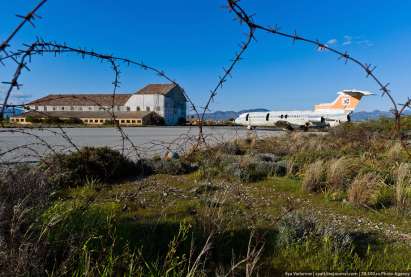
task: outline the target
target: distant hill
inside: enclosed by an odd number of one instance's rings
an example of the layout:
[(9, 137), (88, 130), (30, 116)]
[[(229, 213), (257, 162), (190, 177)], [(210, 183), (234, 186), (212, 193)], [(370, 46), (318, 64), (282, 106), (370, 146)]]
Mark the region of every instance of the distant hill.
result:
[[(208, 120), (228, 120), (233, 118), (237, 118), (240, 114), (250, 112), (267, 112), (270, 110), (259, 108), (255, 109), (243, 110), (237, 112), (235, 111), (217, 111), (212, 113), (208, 113), (205, 115), (205, 119)], [(393, 117), (392, 113), (387, 111), (382, 111), (376, 110), (371, 112), (363, 111), (355, 112), (352, 116), (352, 120), (355, 121), (361, 121), (373, 119), (377, 119), (381, 117)], [(406, 114), (411, 115), (411, 111)]]
[[(369, 112), (363, 111), (359, 112), (355, 112), (352, 116), (352, 119), (355, 121), (361, 121), (373, 119), (377, 119), (383, 117), (389, 118), (393, 118), (394, 117), (392, 113), (387, 111), (383, 111), (375, 110), (376, 111)], [(411, 115), (411, 111), (408, 111), (403, 114), (405, 115)]]
[(211, 113), (206, 113), (205, 118), (207, 120), (228, 120), (234, 118), (234, 119), (238, 117), (240, 114), (250, 112), (266, 112), (269, 110), (265, 109), (258, 108), (256, 109), (252, 109), (237, 111), (239, 112), (233, 111), (218, 111)]

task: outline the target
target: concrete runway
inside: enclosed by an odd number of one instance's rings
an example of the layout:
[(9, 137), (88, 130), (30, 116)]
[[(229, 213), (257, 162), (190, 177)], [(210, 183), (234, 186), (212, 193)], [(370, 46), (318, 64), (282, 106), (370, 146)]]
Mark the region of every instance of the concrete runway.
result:
[[(63, 131), (57, 128), (47, 128), (42, 130), (36, 129), (23, 128), (19, 129), (0, 129), (0, 154), (12, 150), (11, 152), (0, 156), (0, 162), (9, 162), (38, 161), (40, 157), (52, 151), (46, 144), (50, 145), (55, 151), (68, 151), (74, 149), (69, 140), (71, 140), (77, 147), (90, 146), (106, 146), (119, 150), (123, 149), (123, 141), (120, 132), (114, 128), (64, 128)], [(124, 141), (125, 154), (133, 158), (137, 158), (137, 152), (144, 157), (148, 157), (156, 155), (161, 155), (168, 150), (182, 152), (187, 149), (195, 143), (198, 132), (198, 127), (138, 127), (134, 128), (122, 128), (129, 139)], [(259, 137), (278, 136), (285, 133), (284, 131), (267, 129), (250, 131), (243, 127), (204, 127), (204, 132), (207, 143), (211, 144), (247, 137), (251, 132)]]

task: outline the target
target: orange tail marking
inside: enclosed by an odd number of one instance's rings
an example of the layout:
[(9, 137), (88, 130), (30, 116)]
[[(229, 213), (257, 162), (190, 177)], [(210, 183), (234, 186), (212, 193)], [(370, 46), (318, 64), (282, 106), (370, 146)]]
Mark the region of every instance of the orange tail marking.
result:
[(330, 110), (354, 110), (359, 103), (361, 99), (361, 96), (357, 95), (340, 94), (334, 102), (315, 105), (315, 110), (325, 110), (323, 109)]

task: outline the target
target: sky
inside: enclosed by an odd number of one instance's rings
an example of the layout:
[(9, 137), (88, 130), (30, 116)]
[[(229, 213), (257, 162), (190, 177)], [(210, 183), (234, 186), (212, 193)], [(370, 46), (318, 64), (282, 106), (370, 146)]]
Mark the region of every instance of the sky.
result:
[[(161, 69), (178, 82), (198, 106), (203, 106), (223, 71), (238, 49), (239, 43), (245, 39), (246, 28), (233, 19), (233, 15), (224, 8), (225, 0), (190, 1), (186, 0), (158, 1), (126, 0), (49, 0), (39, 12), (43, 19), (36, 20), (36, 29), (27, 24), (11, 43), (12, 50), (22, 49), (24, 43), (31, 43), (38, 37), (100, 52), (133, 59)], [(258, 24), (281, 27), (281, 31), (292, 33), (296, 30), (299, 35), (318, 40), (343, 51), (360, 60), (378, 66), (375, 72), (385, 84), (389, 82), (393, 94), (399, 102), (403, 102), (411, 93), (409, 87), (411, 72), (411, 0), (356, 0), (334, 1), (290, 0), (279, 1), (265, 0), (242, 0), (241, 4), (251, 13)], [(273, 110), (292, 109), (309, 109), (319, 103), (333, 101), (340, 90), (353, 88), (375, 92), (377, 96), (368, 97), (360, 103), (358, 110), (387, 110), (391, 107), (387, 98), (379, 95), (378, 86), (353, 64), (346, 64), (331, 53), (300, 42), (294, 44), (287, 39), (257, 31), (256, 38), (234, 71), (231, 78), (219, 92), (211, 107), (211, 111), (262, 108)], [(112, 91), (113, 74), (109, 65), (88, 58), (84, 60), (74, 55), (55, 57), (51, 56), (33, 57), (30, 66), (31, 72), (25, 71), (20, 80), (24, 87), (14, 92), (13, 102), (26, 101), (53, 93), (99, 93)], [(15, 14), (24, 14), (37, 4), (37, 0), (0, 0), (0, 40), (4, 39), (20, 21)], [(121, 69), (121, 83), (120, 92), (132, 93), (150, 83), (166, 83), (161, 78), (140, 69), (123, 65)], [(0, 81), (10, 81), (16, 66), (12, 62), (0, 67)], [(0, 84), (0, 92), (4, 94), (7, 87)]]

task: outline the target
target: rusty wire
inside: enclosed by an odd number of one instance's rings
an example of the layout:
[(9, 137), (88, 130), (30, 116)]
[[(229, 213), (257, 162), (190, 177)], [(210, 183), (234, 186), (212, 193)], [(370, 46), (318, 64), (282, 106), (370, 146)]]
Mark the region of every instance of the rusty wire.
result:
[[(395, 135), (400, 141), (404, 149), (411, 158), (411, 152), (408, 150), (407, 143), (404, 136), (401, 132), (401, 117), (407, 108), (411, 108), (411, 99), (409, 99), (403, 104), (397, 104), (397, 103), (389, 87), (390, 83), (384, 83), (374, 72), (377, 67), (369, 63), (365, 63), (352, 56), (347, 52), (343, 52), (317, 40), (307, 38), (298, 34), (296, 30), (294, 33), (288, 33), (281, 31), (278, 25), (271, 27), (266, 26), (256, 23), (254, 20), (255, 15), (252, 15), (245, 10), (240, 4), (241, 0), (227, 0), (227, 7), (229, 11), (234, 13), (241, 24), (246, 24), (250, 31), (256, 32), (258, 30), (266, 32), (275, 35), (291, 39), (293, 43), (299, 41), (316, 46), (316, 49), (327, 50), (332, 53), (337, 55), (339, 59), (343, 60), (346, 64), (349, 61), (357, 65), (366, 73), (366, 78), (371, 77), (377, 84), (382, 95), (383, 96), (387, 96), (393, 107), (392, 112), (395, 118)], [(403, 106), (399, 109), (399, 105)]]
[[(20, 89), (19, 79), (25, 70), (30, 71), (28, 65), (34, 56), (49, 54), (55, 57), (65, 54), (76, 54), (83, 58), (90, 57), (109, 64), (114, 76), (111, 109), (101, 108), (110, 113), (115, 127), (121, 135), (122, 141), (122, 153), (126, 150), (125, 142), (129, 143), (139, 158), (141, 150), (134, 143), (116, 120), (116, 115), (114, 111), (116, 94), (120, 84), (120, 66), (135, 66), (153, 73), (181, 88), (187, 100), (199, 123), (197, 141), (191, 150), (196, 151), (200, 145), (207, 145), (203, 129), (206, 113), (210, 111), (210, 107), (218, 93), (231, 76), (235, 68), (243, 58), (244, 54), (255, 39), (256, 31), (262, 31), (287, 38), (295, 42), (299, 41), (314, 45), (318, 49), (326, 50), (337, 55), (339, 59), (356, 64), (364, 70), (367, 77), (371, 77), (378, 85), (383, 96), (387, 96), (393, 106), (393, 113), (395, 117), (395, 133), (410, 156), (404, 137), (401, 132), (401, 117), (407, 108), (411, 108), (411, 99), (407, 100), (403, 105), (397, 104), (389, 88), (389, 83), (384, 84), (374, 73), (376, 67), (370, 64), (364, 63), (347, 53), (331, 47), (319, 41), (300, 36), (297, 32), (291, 33), (282, 32), (277, 26), (269, 27), (256, 23), (253, 16), (248, 13), (240, 4), (240, 0), (227, 0), (227, 7), (230, 13), (234, 14), (236, 21), (247, 26), (248, 30), (245, 40), (240, 45), (239, 51), (235, 54), (228, 67), (223, 67), (223, 74), (218, 77), (218, 81), (214, 88), (210, 91), (209, 96), (201, 112), (180, 85), (162, 70), (144, 63), (110, 54), (104, 54), (84, 48), (72, 47), (64, 43), (51, 42), (39, 39), (30, 44), (24, 44), (24, 48), (13, 52), (5, 50), (10, 47), (11, 41), (27, 22), (33, 25), (34, 20), (40, 18), (36, 13), (48, 0), (42, 0), (25, 16), (18, 16), (24, 19), (0, 45), (0, 52), (4, 54), (0, 58), (0, 63), (10, 60), (14, 61), (17, 65), (11, 81), (3, 82), (8, 88), (1, 110), (0, 119), (2, 126), (5, 109), (10, 106), (17, 106), (8, 104), (9, 98), (14, 89)], [(60, 125), (60, 134), (75, 150), (79, 149)], [(152, 144), (158, 145), (159, 141)], [(186, 140), (190, 137), (186, 135)]]

